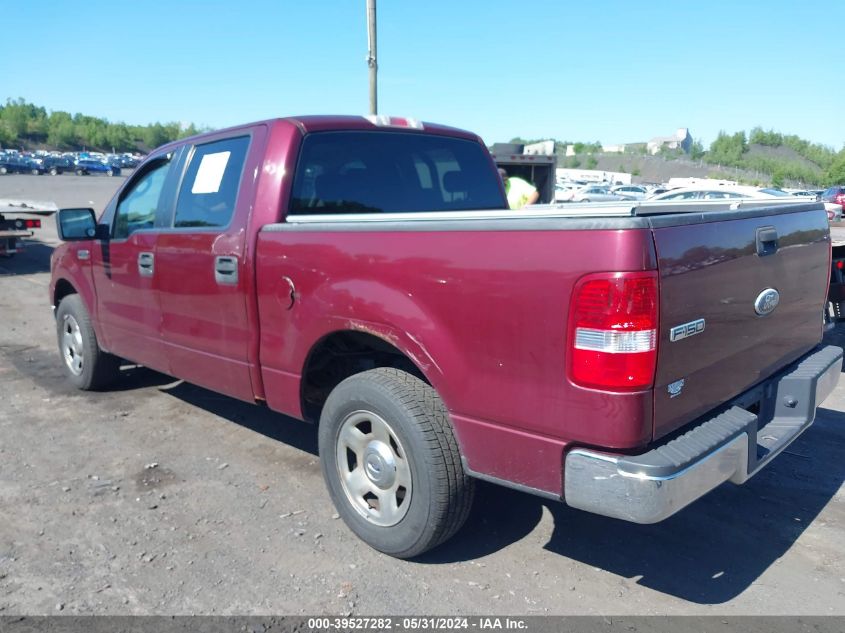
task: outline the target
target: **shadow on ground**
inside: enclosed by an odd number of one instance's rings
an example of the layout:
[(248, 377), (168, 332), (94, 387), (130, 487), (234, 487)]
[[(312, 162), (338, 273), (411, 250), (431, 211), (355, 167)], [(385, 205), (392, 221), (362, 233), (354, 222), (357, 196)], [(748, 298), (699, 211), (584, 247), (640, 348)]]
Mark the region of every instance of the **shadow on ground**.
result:
[(547, 507), (554, 520), (554, 533), (545, 548), (550, 552), (611, 572), (654, 590), (700, 604), (718, 604), (731, 600), (753, 584), (767, 568), (785, 554), (841, 487), (845, 478), (845, 462), (841, 457), (845, 449), (845, 414), (820, 408), (816, 424), (745, 486), (725, 485), (664, 522), (646, 527), (579, 511), (506, 489), (484, 488), (467, 525), (454, 539), (420, 561), (428, 563), (451, 563), (490, 554), (530, 533), (540, 520), (543, 506)]
[[(473, 512), (465, 527), (452, 540), (417, 560), (424, 564), (446, 564), (470, 560), (495, 553), (523, 539), (537, 527), (546, 506), (554, 521), (554, 533), (544, 548), (549, 552), (631, 579), (642, 586), (700, 604), (718, 604), (731, 600), (753, 584), (769, 566), (779, 561), (845, 482), (845, 462), (840, 458), (845, 451), (845, 414), (821, 408), (815, 425), (745, 486), (725, 485), (668, 520), (656, 525), (642, 526), (593, 515), (512, 490), (480, 482)], [(168, 394), (275, 440), (317, 455), (316, 428), (253, 404), (244, 403), (186, 383), (165, 389)]]
[(24, 241), (24, 248), (13, 256), (0, 258), (0, 275), (26, 275), (50, 272), (50, 257), (55, 247), (36, 241)]
[[(162, 391), (185, 402), (265, 436), (272, 440), (283, 443), (316, 456), (318, 454), (317, 429), (315, 425), (306, 423), (273, 411), (263, 406), (247, 403), (185, 382), (181, 382), (174, 386), (162, 389)], [(174, 379), (168, 379), (170, 383)]]
[[(785, 554), (841, 487), (845, 478), (845, 435), (845, 414), (821, 408), (815, 425), (745, 486), (725, 485), (663, 523), (647, 526), (637, 525), (582, 512), (523, 493), (480, 482), (472, 514), (465, 527), (452, 540), (417, 560), (425, 564), (446, 564), (470, 560), (495, 553), (519, 541), (534, 530), (541, 519), (544, 505), (554, 520), (554, 533), (544, 548), (549, 552), (631, 579), (642, 586), (700, 604), (721, 604), (739, 595)], [(316, 455), (317, 440), (315, 427), (257, 406), (246, 403), (185, 383), (164, 389), (170, 395), (275, 440)]]

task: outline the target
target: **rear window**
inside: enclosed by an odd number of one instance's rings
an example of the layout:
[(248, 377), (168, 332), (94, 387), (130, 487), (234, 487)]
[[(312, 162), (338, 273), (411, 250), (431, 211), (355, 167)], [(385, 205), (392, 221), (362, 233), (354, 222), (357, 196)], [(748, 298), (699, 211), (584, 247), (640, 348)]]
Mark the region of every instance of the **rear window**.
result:
[(414, 134), (399, 132), (344, 131), (311, 133), (304, 139), (293, 185), (289, 214), (364, 213), (506, 209), (507, 205), (501, 191), (499, 178), (484, 148), (477, 142), (445, 136)]

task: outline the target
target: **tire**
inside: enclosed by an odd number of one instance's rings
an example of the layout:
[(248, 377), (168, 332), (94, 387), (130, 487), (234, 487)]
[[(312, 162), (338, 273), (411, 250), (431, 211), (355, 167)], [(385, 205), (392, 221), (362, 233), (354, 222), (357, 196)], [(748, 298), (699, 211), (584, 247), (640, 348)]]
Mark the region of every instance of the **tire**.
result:
[(8, 173), (8, 169), (5, 167), (0, 167), (0, 174), (2, 174), (4, 175)]
[(76, 175), (81, 176), (85, 174), (85, 171), (81, 169), (76, 169), (75, 171)]
[(107, 173), (107, 174), (109, 177), (113, 177), (116, 175), (114, 170), (113, 169), (109, 169)]
[(590, 199), (586, 198), (581, 200), (582, 203), (589, 203), (591, 202)]
[(109, 385), (119, 374), (119, 359), (100, 349), (88, 312), (78, 294), (71, 294), (62, 299), (56, 312), (56, 326), (58, 347), (64, 371), (71, 383), (77, 388), (83, 390), (99, 390)]
[(40, 175), (41, 172), (37, 169), (31, 169), (30, 173), (33, 175)]
[(348, 527), (361, 539), (376, 550), (398, 558), (412, 558), (444, 542), (458, 531), (468, 517), (474, 493), (474, 482), (463, 470), (459, 450), (445, 406), (432, 387), (411, 374), (392, 368), (378, 368), (357, 374), (341, 382), (329, 395), (320, 418), (319, 445), (323, 475), (334, 505)]
[(50, 175), (55, 176), (59, 174), (59, 172), (57, 168), (54, 167), (50, 169)]

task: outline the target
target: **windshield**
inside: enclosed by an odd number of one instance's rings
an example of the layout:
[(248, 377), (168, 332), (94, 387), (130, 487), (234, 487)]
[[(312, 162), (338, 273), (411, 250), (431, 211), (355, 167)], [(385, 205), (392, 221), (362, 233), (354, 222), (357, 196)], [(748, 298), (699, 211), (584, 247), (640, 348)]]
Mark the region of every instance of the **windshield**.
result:
[(475, 141), (439, 135), (380, 131), (313, 132), (305, 137), (295, 175), (289, 214), (408, 212), (501, 209), (508, 209), (501, 187), (499, 176), (483, 146)]

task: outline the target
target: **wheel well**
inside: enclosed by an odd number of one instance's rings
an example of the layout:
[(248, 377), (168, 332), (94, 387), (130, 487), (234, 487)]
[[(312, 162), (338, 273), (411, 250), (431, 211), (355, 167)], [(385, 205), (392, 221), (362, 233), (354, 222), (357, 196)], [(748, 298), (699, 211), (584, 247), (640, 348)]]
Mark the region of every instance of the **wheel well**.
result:
[(76, 289), (71, 284), (71, 283), (64, 279), (57, 280), (54, 296), (53, 306), (57, 307), (63, 298), (71, 294), (76, 294)]
[(307, 358), (302, 376), (300, 393), (303, 416), (307, 421), (318, 422), (324, 404), (330, 393), (340, 382), (357, 373), (380, 367), (391, 367), (405, 371), (428, 383), (427, 379), (411, 359), (389, 342), (368, 333), (352, 331), (343, 331), (330, 334), (319, 341), (312, 349)]

